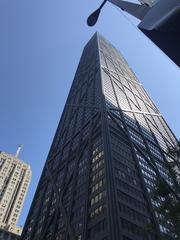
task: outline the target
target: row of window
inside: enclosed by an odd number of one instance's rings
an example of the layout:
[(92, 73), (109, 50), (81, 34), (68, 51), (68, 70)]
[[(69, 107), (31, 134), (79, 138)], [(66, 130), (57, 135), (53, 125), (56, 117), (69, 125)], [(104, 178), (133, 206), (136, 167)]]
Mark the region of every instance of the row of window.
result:
[(119, 190), (117, 190), (117, 194), (119, 199), (119, 201), (121, 201), (131, 206), (132, 206), (140, 211), (145, 212), (147, 212), (147, 207), (144, 201), (141, 201), (136, 199), (131, 196), (130, 196)]
[(105, 197), (106, 193), (107, 192), (103, 191), (99, 193), (93, 197), (91, 199), (90, 205), (92, 206), (100, 201)]
[(150, 219), (146, 216), (129, 207), (121, 203), (119, 203), (119, 206), (120, 212), (126, 215), (134, 221), (145, 224), (150, 223)]

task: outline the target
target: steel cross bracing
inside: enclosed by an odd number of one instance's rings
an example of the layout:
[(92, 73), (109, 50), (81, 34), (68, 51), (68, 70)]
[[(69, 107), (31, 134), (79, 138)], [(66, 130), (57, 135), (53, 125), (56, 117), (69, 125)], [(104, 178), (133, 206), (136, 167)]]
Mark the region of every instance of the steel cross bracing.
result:
[[(139, 88), (136, 88), (137, 87), (133, 85), (134, 83), (138, 85), (142, 90), (142, 84), (140, 84), (137, 80), (137, 82), (131, 79), (131, 80), (127, 78), (124, 75), (123, 78), (125, 78), (129, 83), (129, 84), (134, 86), (139, 94), (141, 96), (141, 100), (145, 101), (145, 102), (147, 101), (148, 106), (150, 103), (150, 106), (155, 113), (159, 114), (159, 112), (154, 105), (152, 107), (152, 102), (150, 102), (148, 98), (146, 98), (148, 97), (143, 95), (143, 96), (142, 98), (142, 93), (137, 89)], [(102, 68), (110, 77), (114, 84), (115, 83), (126, 95), (126, 96), (129, 100), (130, 101), (135, 105), (135, 104), (127, 95), (122, 82), (121, 83), (123, 89), (123, 91), (120, 87), (114, 80), (115, 79), (119, 82), (120, 80), (115, 77), (115, 76), (111, 74), (112, 71), (108, 69), (103, 66)], [(136, 104), (136, 109), (137, 107), (140, 111), (141, 110), (140, 106), (137, 106)], [(115, 74), (117, 74), (121, 77), (123, 76), (117, 73)], [(132, 93), (135, 95), (133, 92)]]
[[(51, 149), (50, 154), (49, 154), (47, 163), (48, 163), (49, 166), (47, 170), (49, 172), (48, 175), (51, 180), (51, 183), (55, 182), (52, 177), (52, 174), (50, 174), (49, 169), (50, 165), (49, 164), (50, 162), (52, 165), (54, 157), (60, 153), (62, 150), (63, 152), (63, 147), (59, 148), (59, 146), (56, 150), (56, 147), (54, 143), (53, 142)], [(68, 126), (65, 126), (65, 124), (61, 124), (60, 129), (58, 126), (58, 132), (61, 132), (61, 135), (56, 134), (55, 139), (56, 137), (56, 145), (58, 145), (61, 140), (62, 139), (66, 139), (66, 138), (67, 132)], [(83, 105), (77, 104), (72, 104), (72, 105), (67, 103), (66, 105), (69, 109), (71, 107), (75, 108), (75, 112), (73, 114), (76, 115), (77, 115), (76, 113), (78, 112), (79, 108), (83, 108), (87, 109), (87, 108), (96, 110), (99, 109), (94, 107), (94, 106)], [(72, 133), (71, 139), (67, 140), (61, 145), (65, 147), (77, 134), (81, 133), (81, 130), (80, 130), (74, 133), (74, 136)], [(67, 110), (61, 121), (61, 123), (66, 121), (67, 114)], [(95, 114), (93, 117), (93, 113), (91, 119), (95, 119), (94, 118), (96, 115), (98, 119), (99, 118), (98, 114), (97, 110)], [(63, 167), (61, 164), (60, 168), (62, 168), (67, 165), (68, 165), (68, 161), (65, 163), (64, 161), (63, 165), (64, 163)], [(46, 232), (45, 230), (42, 236), (42, 239), (47, 235)], [(86, 125), (90, 123), (87, 122), (85, 123), (82, 124), (82, 125), (81, 129), (83, 129), (83, 124), (86, 126)], [(52, 224), (51, 223), (51, 220), (53, 220), (53, 216), (49, 221), (48, 225)], [(59, 201), (61, 205), (61, 209), (62, 207), (62, 201)], [(71, 117), (70, 120), (69, 124), (71, 123), (72, 119)], [(93, 125), (93, 130), (96, 129), (95, 125), (94, 127)], [(57, 214), (56, 212), (55, 219), (57, 218)], [(67, 230), (67, 234), (69, 232), (68, 228)], [(87, 89), (89, 85), (87, 83)], [(88, 94), (84, 94), (85, 97)], [(71, 234), (71, 237), (73, 237), (73, 234)], [(56, 190), (56, 194), (57, 196), (57, 192)], [(69, 98), (68, 101), (66, 102), (69, 102)], [(75, 95), (77, 93), (76, 91)], [(65, 213), (64, 216), (66, 216)], [(77, 120), (72, 120), (75, 121)], [(67, 185), (66, 188), (68, 187)], [(73, 232), (72, 230), (71, 233)], [(72, 116), (72, 112), (71, 115)], [(59, 138), (59, 142), (58, 140)], [(54, 172), (53, 173), (54, 175)], [(67, 236), (66, 237), (67, 239)]]
[[(143, 114), (148, 112), (144, 112), (142, 115), (144, 116), (146, 123), (150, 130), (152, 135), (156, 137), (153, 132), (152, 129), (148, 123), (147, 117), (149, 119), (150, 116), (152, 116), (152, 121), (153, 119), (155, 126), (156, 124), (156, 128), (164, 140), (165, 143), (168, 148), (169, 144), (166, 143), (169, 141), (166, 141), (166, 136), (163, 136), (162, 132), (159, 129), (153, 117), (154, 116), (158, 117), (158, 118), (162, 125), (161, 116), (158, 111), (157, 109), (151, 101), (147, 97), (146, 91), (142, 96), (142, 93), (140, 93), (144, 91), (139, 83), (138, 85), (137, 82), (132, 80), (132, 81), (118, 73), (118, 71), (115, 72), (107, 68), (103, 66), (102, 65), (102, 70), (106, 72), (110, 79), (112, 86), (114, 97), (115, 95), (116, 102), (118, 105), (115, 111), (118, 111), (117, 108), (120, 111), (125, 110), (124, 113), (127, 112), (127, 109), (124, 109), (120, 106), (118, 102), (118, 98), (116, 94), (116, 90), (115, 89), (114, 84), (124, 93), (127, 100), (129, 104), (130, 110), (129, 112), (132, 112), (134, 118), (136, 119), (137, 114), (142, 113), (141, 107), (136, 104), (130, 98), (126, 93), (125, 88), (127, 86), (123, 86), (121, 79), (122, 78), (126, 79), (129, 83), (130, 85), (134, 85), (136, 82), (136, 85), (141, 87), (141, 90), (142, 91), (139, 91), (137, 87), (136, 89), (141, 97), (141, 99), (144, 103), (145, 105), (148, 104), (148, 105), (153, 111), (153, 113), (149, 112), (149, 114)], [(171, 133), (170, 135), (165, 126), (164, 128), (165, 130), (167, 135), (170, 139), (171, 141), (170, 146), (175, 145), (176, 140), (175, 142), (171, 137)], [(138, 124), (139, 128), (139, 132), (138, 133), (144, 138), (142, 139), (146, 142), (145, 137), (143, 136), (142, 135), (142, 131), (139, 125), (140, 124)], [(155, 162), (154, 161), (154, 159), (149, 148), (149, 147), (147, 149), (147, 150), (151, 157), (151, 161)], [(156, 220), (155, 215), (154, 218), (154, 222), (155, 220), (157, 232), (159, 232), (159, 227)], [(154, 212), (151, 201), (149, 199), (149, 203), (151, 207), (153, 215), (154, 215)], [(155, 145), (159, 148), (160, 152), (162, 152), (158, 142), (157, 143), (157, 140)], [(137, 108), (138, 110), (136, 113), (134, 110), (131, 104)], [(119, 79), (118, 79), (113, 75), (116, 73), (119, 77)], [(132, 95), (133, 93), (135, 100), (137, 96), (135, 95), (133, 91), (132, 90)], [(115, 78), (118, 82), (118, 85), (114, 80)], [(126, 130), (129, 136), (128, 130), (127, 127)], [(141, 169), (139, 172), (140, 176), (141, 174)], [(145, 183), (144, 185), (144, 189), (146, 189)], [(119, 84), (119, 83), (121, 83), (121, 88)], [(113, 109), (109, 107), (108, 107), (108, 109)], [(131, 137), (129, 141), (132, 141)], [(159, 175), (158, 171), (156, 175)], [(135, 142), (133, 143), (138, 146)], [(146, 156), (146, 160), (148, 160), (147, 158)], [(139, 122), (136, 120), (137, 123)], [(147, 145), (147, 144), (144, 145), (149, 146)], [(165, 156), (164, 159), (165, 161)]]
[[(123, 118), (123, 126), (120, 125), (116, 119), (117, 119), (117, 116), (113, 116), (111, 112), (109, 111), (108, 110), (108, 114), (113, 121), (115, 122), (118, 127), (126, 136), (129, 140), (130, 145), (135, 159), (136, 159), (137, 167), (138, 167), (140, 176), (142, 176), (142, 174), (139, 166), (139, 162), (135, 151), (138, 151), (144, 158), (147, 163), (154, 171), (155, 172), (158, 179), (166, 184), (166, 185), (177, 200), (180, 201), (180, 197), (177, 195), (175, 190), (166, 180), (159, 171), (158, 167), (155, 162), (151, 152), (149, 149), (147, 143), (146, 145), (146, 149), (148, 156), (147, 158), (147, 156), (138, 144), (131, 139), (127, 126), (126, 122)], [(146, 193), (147, 200), (149, 203), (149, 204), (151, 211), (152, 217), (153, 217), (157, 235), (156, 237), (159, 238), (160, 236), (159, 227), (157, 222), (156, 217), (154, 213), (153, 207), (148, 195), (150, 194), (147, 192), (143, 176), (142, 178), (142, 182), (144, 186), (144, 189)], [(164, 160), (167, 161), (165, 157), (164, 155)], [(120, 116), (123, 116), (123, 112), (121, 112), (122, 115)], [(146, 143), (145, 137), (144, 140)], [(170, 180), (174, 181), (173, 179)], [(175, 181), (174, 184), (176, 184)]]
[[(150, 158), (147, 157), (141, 149), (139, 145), (129, 137), (129, 130), (125, 131), (123, 127), (119, 124), (118, 123), (113, 116), (109, 110), (109, 116), (112, 118), (119, 128), (121, 128), (122, 132), (128, 137), (130, 142), (131, 142), (135, 149), (137, 149), (147, 162), (150, 167), (154, 170), (157, 176), (158, 177), (164, 181), (165, 183), (178, 200), (180, 200), (173, 188), (171, 186), (161, 174), (159, 171), (158, 166), (157, 166), (153, 156), (149, 148), (147, 143), (146, 142), (146, 138), (142, 135), (144, 134), (140, 135), (143, 136), (146, 147), (146, 152), (147, 150), (148, 155)], [(166, 161), (166, 157), (164, 155), (165, 152), (163, 152), (163, 156), (165, 161)], [(126, 125), (126, 123), (127, 122), (123, 121), (124, 125)], [(141, 131), (140, 127), (139, 125), (139, 130)]]
[[(162, 157), (162, 161), (166, 162), (167, 148), (175, 145), (175, 139), (158, 110), (134, 75), (128, 67), (126, 62), (115, 54), (109, 45), (104, 46), (102, 38), (97, 34), (86, 47), (81, 58), (70, 92), (48, 156), (29, 215), (23, 235), (30, 236), (22, 240), (54, 240), (58, 238), (65, 240), (103, 240), (124, 240), (124, 236), (136, 240), (141, 239), (134, 233), (130, 236), (124, 232), (123, 221), (125, 219), (120, 207), (124, 205), (120, 197), (122, 192), (135, 202), (129, 207), (144, 221), (150, 220), (155, 228), (155, 233), (151, 236), (156, 240), (159, 236), (159, 224), (148, 192), (139, 157), (142, 157), (149, 167), (153, 171), (152, 177), (157, 176), (168, 184), (167, 179), (162, 176), (158, 164), (158, 158), (152, 150), (154, 147)], [(94, 150), (96, 141), (100, 141), (101, 146), (103, 170), (101, 178), (104, 179), (103, 187), (92, 193), (92, 189), (98, 182), (100, 178), (91, 179), (100, 170), (92, 170), (101, 159), (94, 162)], [(98, 193), (105, 191), (104, 199), (100, 203), (105, 210), (96, 218), (91, 218), (91, 214), (97, 208), (96, 204), (92, 206), (91, 201)], [(127, 179), (120, 178), (121, 183), (117, 181), (117, 170), (124, 172), (123, 168), (131, 170), (125, 174), (137, 182), (135, 184)], [(102, 232), (94, 236), (92, 232), (98, 229), (99, 220), (103, 221), (106, 227)], [(82, 205), (81, 228), (76, 229), (79, 219), (76, 215), (78, 207)], [(137, 209), (134, 204), (138, 202), (144, 209)], [(140, 221), (131, 223), (141, 228)], [(114, 68), (108, 63), (106, 57), (114, 64)], [(105, 86), (105, 79), (106, 75), (109, 82)], [(104, 57), (103, 65), (101, 61), (101, 53)], [(48, 197), (50, 202), (43, 203)], [(43, 230), (38, 233), (39, 225)], [(33, 228), (28, 233), (28, 226)], [(35, 222), (31, 225), (31, 218)], [(134, 133), (137, 138), (132, 138)], [(113, 63), (117, 58), (117, 64)], [(118, 66), (122, 69), (117, 71)], [(33, 217), (34, 212), (37, 218)], [(138, 138), (142, 141), (137, 142)], [(44, 222), (41, 221), (44, 216)]]
[[(139, 81), (136, 81), (131, 78), (132, 79), (130, 79), (125, 76), (124, 76), (118, 72), (115, 73), (115, 72), (103, 66), (101, 66), (104, 71), (108, 74), (113, 82), (114, 82), (114, 78), (115, 79), (119, 82), (121, 82), (122, 87), (123, 85), (123, 84), (121, 80), (119, 79), (123, 78), (127, 80), (125, 81), (128, 81), (130, 85), (132, 85), (136, 90), (141, 97), (141, 101), (142, 100), (148, 104), (148, 106), (150, 106), (155, 113), (159, 114), (159, 111), (158, 110), (150, 99), (149, 99), (147, 94), (142, 85)], [(115, 75), (114, 75), (112, 73), (116, 74), (120, 77), (119, 78), (118, 80)], [(126, 95), (127, 98), (127, 95), (125, 91), (123, 89), (123, 91)], [(140, 92), (143, 91), (144, 93), (145, 91), (145, 95), (143, 94), (142, 96), (142, 92)], [(140, 109), (141, 108), (136, 105), (136, 107)], [(139, 90), (137, 86), (142, 90), (140, 91)], [(116, 86), (120, 87), (119, 85)], [(137, 95), (135, 98), (138, 97)], [(129, 99), (130, 101), (132, 100), (130, 99)], [(133, 102), (132, 102), (133, 104), (135, 103)], [(132, 93), (135, 95), (133, 92)]]
[[(102, 65), (101, 64), (101, 68), (107, 72), (111, 73), (109, 74), (113, 73), (118, 74), (116, 75), (122, 76), (121, 74), (112, 70), (111, 70), (106, 67)], [(123, 77), (127, 78), (126, 79), (126, 80), (132, 84), (132, 83), (136, 85), (136, 84), (140, 86), (142, 86), (142, 84), (138, 81), (133, 80), (131, 79), (132, 80), (129, 79), (124, 76)], [(115, 77), (114, 74), (113, 77)]]
[[(162, 116), (158, 111), (155, 106), (153, 104), (153, 108), (155, 107), (155, 109), (153, 109), (155, 112), (147, 112), (141, 111), (141, 110), (140, 106), (135, 105), (135, 104), (127, 95), (123, 85), (121, 82), (123, 90), (121, 89), (124, 93), (125, 94), (127, 99), (129, 103), (130, 109), (124, 109), (119, 106), (118, 108), (113, 107), (112, 109), (116, 109), (116, 110), (120, 109), (124, 111), (129, 112), (143, 114), (146, 120), (151, 121), (151, 122), (155, 127), (162, 137), (162, 138), (167, 140), (167, 139), (162, 133), (156, 125), (156, 122), (154, 125), (152, 122), (146, 115), (148, 115), (162, 117)], [(169, 142), (171, 146), (175, 146), (176, 144), (176, 142), (172, 139), (170, 134), (167, 132), (166, 127), (164, 128), (168, 136), (171, 140), (171, 144), (168, 139), (168, 143)], [(103, 66), (102, 69), (108, 74), (111, 79), (112, 83), (113, 86), (114, 82), (114, 81), (111, 75), (109, 70)], [(134, 105), (136, 106), (137, 110), (132, 109), (130, 102)], [(114, 94), (116, 97), (117, 100), (116, 92), (114, 89)], [(163, 124), (161, 120), (160, 117), (159, 119), (161, 122), (161, 124)], [(143, 101), (145, 96), (143, 94)], [(134, 82), (138, 83), (139, 82), (133, 81), (134, 84)], [(137, 90), (141, 96), (141, 93)], [(134, 96), (136, 95), (132, 92)], [(152, 129), (151, 132), (153, 133)], [(167, 143), (167, 141), (164, 142)], [(169, 147), (168, 144), (167, 147)], [(129, 78), (128, 80), (130, 81)], [(126, 79), (127, 81), (127, 78)]]
[[(60, 154), (66, 146), (67, 145), (70, 143), (71, 139), (68, 140), (64, 143), (63, 144), (60, 149), (56, 149), (58, 150), (56, 151), (54, 156), (53, 154), (51, 157), (51, 154), (48, 158), (48, 162), (52, 161), (56, 155)], [(88, 121), (83, 124), (82, 123), (82, 128), (73, 135), (72, 134), (72, 139), (82, 131), (82, 129), (83, 129), (89, 124), (91, 120)], [(97, 111), (92, 117), (93, 120), (94, 118), (99, 117), (99, 112)], [(63, 168), (66, 163), (67, 162), (64, 162), (58, 167)], [(63, 134), (65, 130), (63, 132), (59, 137), (59, 138), (63, 138)], [(92, 107), (92, 109), (96, 109), (98, 108)]]
[[(146, 120), (151, 122), (151, 124), (153, 124), (153, 125), (162, 137), (166, 143), (167, 141), (169, 145), (166, 146), (170, 147), (169, 146), (173, 147), (174, 145), (171, 144), (174, 143), (173, 141), (171, 142), (164, 136), (157, 126), (152, 123), (150, 119), (145, 116)], [(113, 108), (109, 108), (110, 113), (112, 110), (112, 112), (114, 111), (118, 111), (122, 112), (121, 111), (126, 112), (126, 110), (124, 111), (124, 109)], [(167, 154), (168, 155), (167, 151), (164, 151), (160, 146), (159, 149), (161, 151), (162, 151), (164, 157), (164, 154)], [(159, 146), (159, 143), (157, 141), (156, 137), (154, 136), (154, 140), (156, 141), (156, 145)], [(141, 130), (141, 128), (139, 128), (141, 133), (141, 135), (144, 139), (144, 136)], [(144, 114), (145, 113), (141, 112), (131, 111), (135, 113), (140, 113)], [(151, 132), (153, 136), (154, 135), (153, 131)], [(170, 157), (174, 160), (175, 160), (172, 156)], [(138, 125), (140, 124), (137, 121)], [(148, 114), (146, 115), (150, 115), (152, 114)], [(159, 116), (161, 116), (160, 113)], [(165, 160), (167, 159), (165, 158), (164, 158)], [(151, 130), (150, 126), (149, 127)], [(152, 143), (154, 144), (153, 141)]]
[[(67, 189), (70, 182), (74, 179), (76, 171), (73, 169), (63, 188), (62, 188), (60, 192), (58, 190), (58, 186), (57, 188), (56, 182), (53, 178), (53, 175), (47, 165), (46, 169), (47, 167), (49, 178), (55, 193), (58, 200), (56, 204), (55, 213), (56, 215), (59, 210), (61, 210), (62, 211), (63, 217), (65, 221), (65, 226), (66, 224), (67, 231), (72, 240), (75, 239), (74, 233), (70, 223), (64, 206), (63, 205), (62, 199), (66, 190)], [(77, 158), (76, 159), (76, 164), (75, 169), (77, 169), (77, 166), (78, 162), (82, 155), (88, 143), (88, 141), (86, 141), (82, 147), (80, 153), (79, 153)], [(48, 225), (47, 223), (46, 228), (41, 237), (40, 240), (43, 240), (44, 236), (45, 236), (46, 232), (47, 231), (52, 220), (53, 220), (54, 216), (52, 214), (51, 220), (50, 218)]]
[[(123, 119), (123, 127), (119, 124), (115, 117), (114, 117), (110, 111), (108, 111), (108, 114), (113, 121), (114, 121), (117, 126), (123, 133), (126, 137), (127, 138), (131, 148), (133, 155), (133, 156), (136, 161), (136, 165), (141, 178), (141, 180), (143, 184), (143, 188), (146, 198), (147, 201), (149, 205), (152, 219), (153, 219), (153, 223), (156, 229), (156, 231), (155, 235), (157, 234), (159, 234), (155, 237), (160, 236), (159, 228), (157, 223), (156, 218), (154, 213), (152, 204), (148, 196), (148, 193), (145, 184), (144, 179), (141, 172), (138, 159), (137, 158), (135, 151), (135, 149), (134, 149), (136, 146), (137, 145), (131, 138), (128, 130), (126, 121), (125, 121), (123, 112), (121, 110), (121, 115)], [(154, 166), (154, 162), (153, 157), (150, 161), (146, 156), (146, 160), (151, 167)], [(151, 162), (152, 160), (153, 162), (153, 163)]]
[[(75, 179), (75, 175), (76, 177), (78, 163), (84, 151), (88, 145), (91, 138), (90, 138), (83, 144), (85, 145), (81, 146), (79, 150), (77, 150), (78, 155), (76, 158), (76, 165), (72, 172), (71, 173), (64, 186), (59, 193), (58, 186), (56, 186), (56, 182), (53, 177), (54, 174), (52, 174), (50, 168), (48, 167), (48, 163), (47, 161), (46, 168), (47, 172), (53, 189), (57, 199), (56, 203), (56, 207), (54, 213), (49, 220), (49, 221), (50, 222), (46, 223), (44, 231), (40, 239), (38, 236), (38, 240), (41, 240), (46, 236), (48, 229), (50, 226), (52, 224), (56, 222), (59, 211), (62, 211), (64, 220), (65, 220), (66, 224), (67, 232), (71, 238), (71, 239), (75, 239), (74, 233), (70, 223), (70, 221), (68, 217), (62, 201), (64, 194), (71, 180)], [(95, 117), (96, 118), (92, 117), (92, 127), (93, 131), (96, 131), (96, 126), (98, 119), (99, 121), (99, 116), (97, 113)], [(61, 167), (65, 167), (65, 165), (68, 165), (68, 162), (66, 161), (64, 166)]]
[[(144, 89), (142, 90), (141, 84), (137, 84), (137, 82), (129, 79), (124, 76), (120, 75), (118, 71), (114, 72), (115, 71), (110, 70), (102, 65), (102, 71), (103, 71), (109, 76), (111, 84), (112, 84), (113, 94), (116, 100), (116, 105), (117, 103), (118, 107), (108, 107), (109, 110), (123, 112), (131, 112), (133, 115), (134, 119), (135, 119), (139, 129), (138, 134), (141, 134), (141, 136), (145, 144), (147, 152), (150, 157), (150, 159), (143, 155), (149, 166), (150, 165), (155, 171), (157, 176), (161, 179), (166, 182), (166, 181), (160, 174), (148, 145), (146, 142), (146, 138), (145, 138), (139, 123), (136, 118), (137, 114), (142, 114), (151, 133), (154, 137), (155, 143), (152, 144), (157, 146), (163, 157), (164, 161), (166, 161), (166, 156), (165, 158), (164, 152), (159, 145), (159, 142), (157, 142), (156, 137), (149, 123), (150, 119), (148, 118), (151, 117), (153, 122), (156, 127), (157, 132), (160, 134), (165, 143), (167, 148), (176, 144), (176, 139), (171, 139), (171, 136), (164, 125), (164, 129), (167, 135), (171, 141), (166, 141), (166, 136), (163, 136), (163, 135), (156, 122), (153, 117), (158, 117), (158, 118), (162, 125), (163, 127), (163, 121), (161, 121), (162, 116), (159, 113), (157, 109), (151, 101), (147, 97), (146, 91), (142, 96)], [(122, 78), (126, 79), (126, 81), (130, 83), (129, 84), (134, 86), (141, 97), (141, 100), (145, 103), (143, 104), (150, 106), (146, 107), (149, 111), (149, 107), (151, 108), (153, 112), (147, 112), (141, 110), (141, 106), (138, 106), (138, 101), (134, 102), (127, 94), (125, 90), (126, 86), (124, 86), (122, 81), (121, 80)], [(125, 109), (120, 106), (117, 94), (115, 89), (115, 85), (124, 93), (128, 103), (130, 109)], [(159, 227), (155, 216), (152, 204), (148, 197), (147, 197), (151, 211), (154, 217), (154, 221), (156, 226), (156, 228), (158, 235), (160, 234), (159, 229)], [(132, 140), (129, 133), (128, 129), (126, 126), (126, 130), (129, 136), (129, 141), (134, 143), (130, 145), (135, 146), (137, 145), (137, 148), (134, 149), (138, 150), (141, 149), (137, 144), (137, 143)], [(175, 192), (173, 188), (172, 189), (168, 182), (168, 185), (177, 200), (179, 198), (178, 197)], [(135, 101), (137, 97), (133, 91), (130, 92), (133, 94)], [(144, 187), (145, 191), (147, 191), (145, 181), (144, 183)], [(141, 87), (141, 91), (139, 91), (138, 86), (136, 89), (135, 85), (139, 86), (140, 89)], [(135, 153), (135, 157), (136, 158), (138, 163), (138, 160)], [(141, 175), (141, 169), (138, 174)], [(106, 64), (107, 66), (107, 63), (105, 59)], [(152, 164), (155, 163), (155, 166)], [(117, 80), (117, 76), (118, 74), (118, 78)], [(115, 65), (114, 66), (116, 69)], [(135, 105), (135, 110), (134, 108)], [(132, 150), (133, 152), (133, 147)]]
[[(157, 126), (153, 123), (152, 122), (149, 118), (146, 117), (146, 115), (157, 116), (162, 117), (162, 115), (161, 114), (153, 113), (146, 112), (133, 110), (121, 108), (122, 109), (117, 108), (113, 107), (115, 108), (109, 108), (109, 110), (116, 111), (130, 112), (132, 113), (143, 114), (147, 121), (149, 121), (159, 133), (162, 137), (164, 140), (164, 141), (169, 143), (169, 146), (167, 147), (171, 146), (171, 147), (175, 146), (175, 142), (174, 144), (173, 139), (171, 143), (166, 137), (167, 136), (164, 136)], [(153, 130), (152, 133), (154, 136)]]
[[(41, 236), (41, 240), (42, 239), (45, 237), (46, 237), (49, 226), (55, 221), (56, 221), (58, 213), (57, 212), (58, 206), (62, 210), (64, 214), (63, 215), (66, 220), (66, 224), (67, 232), (66, 234), (70, 233), (70, 235), (73, 239), (74, 237), (73, 231), (72, 229), (69, 225), (69, 220), (65, 212), (63, 206), (62, 202), (63, 194), (68, 187), (68, 185), (67, 183), (61, 191), (60, 197), (58, 191), (58, 190), (55, 185), (55, 180), (54, 180), (50, 170), (50, 166), (49, 163), (51, 163), (52, 165), (54, 157), (60, 153), (62, 150), (63, 152), (63, 147), (59, 148), (61, 149), (55, 147), (54, 143), (53, 142), (50, 153), (48, 157), (46, 170), (48, 174), (50, 181), (54, 190), (55, 193), (56, 191), (56, 195), (59, 200), (59, 204), (56, 205), (56, 209), (55, 212), (49, 220), (49, 221), (45, 226), (45, 230)], [(97, 113), (91, 115), (91, 120), (89, 123), (87, 122), (82, 124), (82, 128), (81, 129), (83, 129), (83, 124), (86, 126), (88, 123), (89, 125), (91, 121), (95, 123), (92, 128), (94, 130), (96, 129), (96, 119), (100, 119), (99, 118), (98, 112), (96, 111)], [(67, 131), (67, 126), (64, 130), (62, 129), (66, 126), (63, 124), (61, 124), (60, 129), (58, 126), (58, 131), (62, 132), (60, 136), (58, 136), (57, 133), (55, 138), (59, 137), (59, 140), (63, 138), (63, 134)], [(71, 140), (76, 135), (82, 131), (80, 130), (77, 133), (77, 131), (70, 137), (72, 138), (65, 142), (61, 145), (65, 147)], [(83, 106), (78, 104), (74, 105), (71, 106), (67, 104), (68, 107), (77, 107), (76, 112), (73, 113), (76, 115), (77, 110)], [(96, 110), (97, 108), (84, 105), (83, 108), (88, 108)], [(61, 121), (61, 123), (66, 121), (65, 118), (66, 120), (67, 112), (63, 117)], [(64, 161), (63, 165), (64, 163), (63, 167), (61, 164), (60, 168), (62, 168), (69, 164), (67, 160), (66, 164)], [(56, 139), (57, 142), (56, 144), (58, 144), (58, 140)], [(37, 239), (39, 240), (39, 238), (37, 235)], [(74, 173), (73, 176), (75, 176)], [(54, 176), (54, 171), (53, 174)]]

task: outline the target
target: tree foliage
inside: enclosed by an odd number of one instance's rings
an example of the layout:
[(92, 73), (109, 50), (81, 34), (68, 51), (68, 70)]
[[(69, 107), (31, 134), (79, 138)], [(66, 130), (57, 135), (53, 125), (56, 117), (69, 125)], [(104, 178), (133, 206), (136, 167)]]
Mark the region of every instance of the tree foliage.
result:
[(153, 201), (157, 203), (155, 208), (156, 216), (158, 216), (161, 227), (165, 229), (164, 234), (160, 236), (158, 240), (180, 240), (180, 141), (178, 141), (177, 146), (172, 148), (168, 148), (168, 155), (172, 157), (173, 158), (170, 158), (174, 160), (165, 162), (165, 166), (168, 170), (170, 179), (171, 179), (171, 184), (158, 174), (156, 180), (155, 184), (155, 188), (151, 193), (151, 197)]

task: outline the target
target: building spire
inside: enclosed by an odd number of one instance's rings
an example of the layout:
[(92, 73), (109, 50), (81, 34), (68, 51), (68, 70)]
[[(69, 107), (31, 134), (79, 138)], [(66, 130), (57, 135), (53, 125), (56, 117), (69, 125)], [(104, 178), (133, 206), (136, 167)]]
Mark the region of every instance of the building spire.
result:
[(17, 159), (22, 148), (22, 144), (19, 144), (16, 152), (15, 156)]

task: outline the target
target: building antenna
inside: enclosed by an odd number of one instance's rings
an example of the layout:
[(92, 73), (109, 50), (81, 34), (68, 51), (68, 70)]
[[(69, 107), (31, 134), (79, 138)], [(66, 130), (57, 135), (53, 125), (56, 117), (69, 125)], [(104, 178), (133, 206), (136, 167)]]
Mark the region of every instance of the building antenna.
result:
[(16, 152), (15, 156), (17, 159), (22, 148), (22, 144), (19, 144)]

